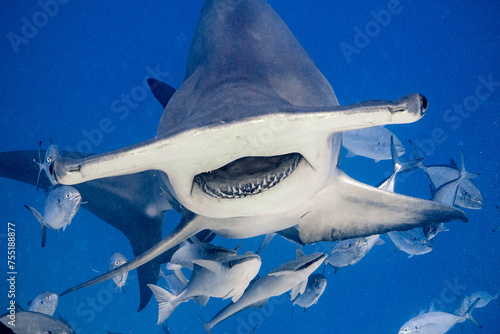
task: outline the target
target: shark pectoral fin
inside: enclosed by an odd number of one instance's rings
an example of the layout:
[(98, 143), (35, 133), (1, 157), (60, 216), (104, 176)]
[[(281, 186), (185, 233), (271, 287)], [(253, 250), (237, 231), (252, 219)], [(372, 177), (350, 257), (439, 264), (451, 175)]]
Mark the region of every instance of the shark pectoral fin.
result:
[(215, 273), (216, 273), (221, 270), (222, 266), (220, 262), (215, 261), (199, 259), (197, 259), (192, 261), (193, 263), (202, 267), (206, 269)]
[(130, 271), (150, 261), (164, 253), (188, 238), (189, 238), (208, 227), (204, 223), (202, 219), (196, 219), (198, 216), (189, 213), (188, 217), (184, 216), (178, 226), (166, 237), (161, 241), (134, 259), (126, 263), (95, 278), (67, 290), (60, 294), (61, 296), (83, 288), (97, 284)]
[(359, 182), (352, 179), (338, 168), (336, 174), (331, 183), (321, 190), (314, 199), (308, 213), (299, 219), (300, 238), (306, 243), (339, 240), (384, 233), (394, 230), (408, 230), (418, 226), (423, 226), (439, 222), (446, 222), (456, 220), (467, 221), (467, 215), (461, 210), (434, 202), (383, 191)]
[(308, 280), (309, 279), (307, 279), (294, 286), (291, 292), (291, 299), (292, 301), (296, 299), (299, 294), (303, 294), (307, 286)]

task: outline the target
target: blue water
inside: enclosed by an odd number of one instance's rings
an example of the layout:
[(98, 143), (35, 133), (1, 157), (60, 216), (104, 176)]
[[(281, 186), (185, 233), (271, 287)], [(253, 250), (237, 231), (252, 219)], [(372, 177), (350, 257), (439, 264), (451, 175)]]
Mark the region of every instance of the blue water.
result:
[[(291, 304), (282, 298), (273, 299), (263, 310), (248, 310), (215, 327), (214, 333), (248, 332), (258, 320), (255, 333), (395, 333), (406, 321), (433, 302), (442, 310), (451, 311), (455, 302), (452, 289), (465, 294), (485, 289), (494, 295), (500, 288), (500, 232), (491, 232), (500, 222), (500, 211), (494, 207), (500, 203), (498, 190), (500, 163), (498, 156), (500, 101), (499, 23), (500, 3), (492, 1), (401, 1), (385, 26), (373, 25), (371, 11), (379, 12), (394, 3), (383, 0), (364, 4), (347, 1), (287, 1), (269, 0), (271, 4), (291, 29), (331, 84), (341, 104), (349, 104), (371, 99), (396, 99), (408, 93), (419, 92), (427, 97), (429, 105), (426, 116), (415, 124), (389, 126), (410, 152), (407, 139), (415, 140), (427, 154), (425, 165), (446, 164), (452, 156), (457, 162), (463, 149), (467, 170), (481, 174), (475, 181), (486, 202), (482, 211), (466, 210), (470, 223), (449, 223), (450, 231), (436, 236), (432, 253), (407, 259), (405, 254), (397, 253), (387, 237), (385, 246), (376, 246), (362, 261), (335, 274), (327, 267), (328, 287), (318, 304), (303, 312), (297, 308), (291, 320)], [(163, 80), (176, 88), (181, 84), (189, 45), (203, 1), (149, 1), (144, 4), (128, 1), (70, 1), (59, 6), (59, 12), (45, 21), (37, 1), (10, 2), (1, 13), (0, 111), (1, 115), (0, 151), (36, 149), (39, 139), (47, 146), (50, 137), (63, 149), (105, 152), (154, 137), (162, 109), (151, 93), (142, 97), (140, 86), (149, 75), (148, 68), (159, 68)], [(45, 196), (30, 186), (2, 178), (1, 185), (2, 257), (6, 263), (6, 222), (16, 222), (17, 267), (16, 300), (22, 306), (44, 290), (61, 291), (97, 275), (92, 269), (105, 272), (112, 251), (133, 258), (127, 239), (119, 232), (84, 210), (80, 210), (70, 226), (57, 236), (49, 231), (47, 246), (41, 250), (39, 225), (23, 204), (42, 208)], [(73, 323), (77, 333), (162, 333), (157, 321), (157, 306), (154, 300), (138, 314), (138, 288), (134, 270), (122, 294), (107, 282), (60, 298), (58, 309), (62, 316)], [(204, 330), (198, 316), (208, 319), (227, 303), (212, 299), (203, 311), (193, 302), (181, 304), (168, 321), (170, 333), (200, 333)], [(365, 158), (342, 159), (343, 170), (359, 180), (376, 186), (393, 168), (388, 161), (376, 163)], [(277, 237), (263, 253), (262, 275), (295, 256), (295, 246)], [(499, 304), (493, 303), (474, 312), (475, 318), (485, 328), (479, 329), (467, 322), (462, 333), (496, 333), (500, 322)], [(429, 183), (421, 170), (397, 180), (396, 191), (426, 198), (430, 198)], [(23, 16), (32, 23), (34, 15), (41, 27), (14, 49), (8, 38), (9, 33), (22, 34)], [(355, 46), (356, 29), (369, 30), (370, 35), (347, 60), (340, 46), (342, 42)], [(114, 113), (111, 105), (124, 94), (134, 94), (136, 102), (126, 112)], [(242, 250), (256, 250), (263, 237), (247, 240), (214, 240), (221, 245), (244, 244)], [(7, 307), (7, 286), (2, 278), (0, 306)], [(105, 132), (90, 141), (86, 135), (95, 132), (106, 118)], [(306, 246), (305, 253), (319, 250), (328, 251), (331, 244)], [(165, 222), (167, 230), (179, 220), (178, 215), (168, 214)], [(463, 114), (445, 112), (455, 105), (465, 105)], [(487, 89), (482, 80), (497, 82)], [(1, 264), (2, 276), (7, 272), (6, 265)], [(460, 333), (459, 325), (449, 333)]]

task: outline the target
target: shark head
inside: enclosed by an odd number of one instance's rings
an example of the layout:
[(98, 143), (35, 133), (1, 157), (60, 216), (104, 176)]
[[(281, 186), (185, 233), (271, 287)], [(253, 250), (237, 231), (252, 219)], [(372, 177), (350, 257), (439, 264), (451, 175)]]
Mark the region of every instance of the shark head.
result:
[(371, 101), (348, 106), (339, 106), (332, 88), (282, 20), (264, 0), (247, 1), (207, 1), (197, 26), (189, 54), (184, 82), (167, 103), (159, 125), (156, 138), (128, 148), (78, 161), (57, 160), (50, 169), (52, 178), (64, 184), (72, 184), (103, 177), (132, 173), (149, 169), (157, 169), (166, 172), (165, 181), (170, 192), (187, 209), (203, 216), (221, 218), (240, 216), (257, 216), (286, 212), (322, 188), (326, 180), (334, 175), (340, 150), (342, 132), (376, 125), (413, 122), (423, 117), (428, 102), (422, 95), (412, 94), (395, 101)]

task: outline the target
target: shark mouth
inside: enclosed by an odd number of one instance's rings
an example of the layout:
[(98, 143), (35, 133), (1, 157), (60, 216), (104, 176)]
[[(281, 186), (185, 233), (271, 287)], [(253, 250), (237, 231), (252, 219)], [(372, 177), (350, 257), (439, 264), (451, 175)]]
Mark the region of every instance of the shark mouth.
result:
[(290, 175), (296, 168), (303, 157), (297, 153), (290, 153), (290, 154), (268, 157), (246, 157), (238, 159), (218, 169), (208, 172), (197, 174), (194, 178), (194, 182), (197, 183), (202, 191), (211, 196), (219, 199), (242, 198), (251, 195), (255, 195), (260, 193), (273, 187)]

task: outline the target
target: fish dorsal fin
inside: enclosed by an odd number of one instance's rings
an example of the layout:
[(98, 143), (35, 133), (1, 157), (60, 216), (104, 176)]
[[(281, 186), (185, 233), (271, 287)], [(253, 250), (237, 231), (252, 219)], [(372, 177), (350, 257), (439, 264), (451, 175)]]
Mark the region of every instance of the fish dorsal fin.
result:
[(215, 273), (216, 273), (222, 269), (222, 264), (216, 261), (209, 260), (195, 259), (197, 260), (193, 260), (193, 263), (202, 267)]
[(429, 309), (429, 314), (431, 312), (435, 312), (436, 311), (434, 303), (431, 303)]
[(457, 169), (458, 171), (458, 167), (454, 159), (452, 158), (450, 158), (450, 161), (449, 166), (454, 169)]
[(374, 243), (374, 245), (384, 245), (385, 243), (385, 241), (378, 236)]
[(297, 298), (299, 294), (303, 294), (307, 286), (308, 280), (309, 279), (306, 279), (298, 284), (292, 289), (291, 294), (290, 296), (292, 301), (293, 301)]
[(269, 243), (275, 235), (277, 233), (268, 233), (270, 234), (266, 234), (265, 237), (256, 253), (257, 254), (259, 254)]
[(172, 87), (165, 83), (159, 80), (152, 78), (148, 78), (147, 82), (156, 99), (159, 101), (163, 108), (165, 108), (168, 103), (175, 92), (176, 90)]
[(411, 139), (410, 141), (409, 139), (410, 144), (412, 148), (412, 153), (414, 161), (415, 160), (422, 160), (423, 158), (421, 157), (419, 152), (416, 146)]

